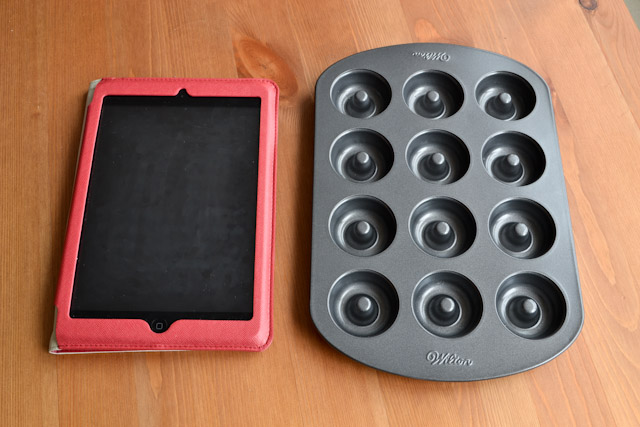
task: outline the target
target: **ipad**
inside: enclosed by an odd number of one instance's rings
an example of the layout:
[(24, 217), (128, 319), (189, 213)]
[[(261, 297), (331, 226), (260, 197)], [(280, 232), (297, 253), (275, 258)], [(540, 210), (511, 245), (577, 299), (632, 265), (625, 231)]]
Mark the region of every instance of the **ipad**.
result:
[(267, 80), (101, 79), (90, 95), (56, 303), (57, 315), (52, 352), (114, 351), (180, 349), (222, 349), (263, 350), (271, 340), (271, 298), (275, 172), (277, 86)]

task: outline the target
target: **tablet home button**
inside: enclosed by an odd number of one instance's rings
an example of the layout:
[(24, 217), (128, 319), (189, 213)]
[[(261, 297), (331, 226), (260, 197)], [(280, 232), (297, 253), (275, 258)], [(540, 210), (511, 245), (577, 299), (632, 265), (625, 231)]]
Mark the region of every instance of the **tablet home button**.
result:
[(159, 319), (155, 319), (151, 321), (150, 326), (152, 330), (153, 331), (157, 333), (161, 333), (167, 330), (168, 328), (168, 324), (165, 320)]

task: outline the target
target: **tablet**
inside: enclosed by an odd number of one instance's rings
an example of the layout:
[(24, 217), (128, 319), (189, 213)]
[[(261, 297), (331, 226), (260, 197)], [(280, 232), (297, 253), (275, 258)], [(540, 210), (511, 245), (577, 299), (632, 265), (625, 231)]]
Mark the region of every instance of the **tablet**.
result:
[(251, 79), (219, 80), (163, 79), (102, 79), (91, 86), (56, 300), (56, 321), (50, 349), (52, 353), (188, 349), (263, 350), (271, 341), (271, 302), (276, 141), (278, 89), (272, 81)]

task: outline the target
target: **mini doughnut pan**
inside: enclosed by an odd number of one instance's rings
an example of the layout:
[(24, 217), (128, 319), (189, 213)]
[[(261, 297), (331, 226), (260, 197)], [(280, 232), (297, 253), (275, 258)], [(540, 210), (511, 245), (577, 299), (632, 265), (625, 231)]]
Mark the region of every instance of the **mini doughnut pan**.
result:
[(310, 308), (315, 326), (331, 345), (355, 360), (384, 371), (415, 378), (446, 381), (480, 380), (508, 375), (534, 368), (556, 357), (576, 339), (583, 322), (583, 310), (568, 205), (550, 92), (544, 80), (529, 68), (509, 58), (473, 48), (443, 44), (409, 44), (371, 50), (350, 56), (329, 67), (316, 82), (314, 182)]

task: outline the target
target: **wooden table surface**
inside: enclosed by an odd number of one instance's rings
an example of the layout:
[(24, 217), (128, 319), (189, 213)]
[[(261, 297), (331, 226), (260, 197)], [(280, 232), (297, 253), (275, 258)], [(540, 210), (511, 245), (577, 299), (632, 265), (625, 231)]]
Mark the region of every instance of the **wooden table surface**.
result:
[[(0, 425), (184, 425), (489, 425), (640, 425), (640, 71), (640, 34), (621, 0), (572, 0), (500, 1), (478, 0), (228, 1), (2, 0), (0, 8)], [(495, 380), (470, 383), (437, 383), (404, 378), (367, 368), (334, 350), (316, 331), (308, 314), (315, 80), (325, 68), (341, 58), (371, 48), (409, 42), (456, 43), (495, 51), (527, 64), (543, 76), (551, 87), (573, 226), (586, 315), (582, 333), (570, 349), (550, 363), (526, 373)], [(204, 352), (55, 356), (46, 353), (53, 319), (53, 301), (74, 174), (88, 82), (105, 76), (210, 77), (269, 77), (281, 88), (274, 302), (275, 339), (266, 353)]]

